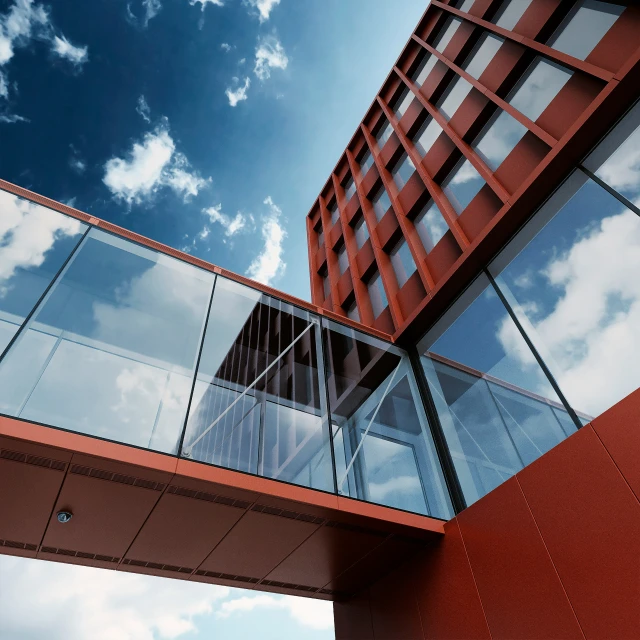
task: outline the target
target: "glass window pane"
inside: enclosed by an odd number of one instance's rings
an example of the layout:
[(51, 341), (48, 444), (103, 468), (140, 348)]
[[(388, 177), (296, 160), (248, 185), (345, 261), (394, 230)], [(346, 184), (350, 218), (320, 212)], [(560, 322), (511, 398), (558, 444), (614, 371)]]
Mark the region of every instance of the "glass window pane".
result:
[(360, 317), (356, 301), (355, 300), (347, 307), (346, 312), (348, 318), (357, 322), (360, 322)]
[(384, 216), (391, 206), (391, 202), (387, 193), (382, 185), (378, 190), (373, 198), (372, 203), (377, 220), (380, 221)]
[(496, 54), (498, 50), (504, 42), (503, 39), (492, 34), (485, 33), (481, 38), (468, 57), (462, 68), (477, 80), (482, 74)]
[(505, 0), (500, 9), (492, 21), (498, 26), (511, 31), (514, 28), (530, 5), (532, 0)]
[(324, 235), (321, 229), (320, 228), (317, 232), (318, 247), (320, 248), (321, 247), (324, 245)]
[(480, 276), (418, 345), (430, 388), (467, 501), (472, 503), (564, 438), (566, 434), (551, 407), (562, 408), (555, 393), (520, 333), (485, 276)]
[(371, 278), (367, 284), (368, 292), (374, 316), (376, 318), (387, 308), (388, 303), (382, 280), (379, 273), (377, 271)]
[(493, 117), (481, 133), (477, 141), (473, 143), (473, 148), (493, 171), (497, 169), (526, 133), (526, 128), (506, 112), (498, 110), (497, 114)]
[(402, 287), (416, 270), (416, 265), (411, 253), (408, 245), (405, 240), (401, 239), (396, 245), (391, 252), (391, 261), (399, 287)]
[(429, 201), (417, 216), (414, 222), (415, 225), (424, 247), (428, 254), (449, 229), (439, 209), (435, 203)]
[(510, 104), (531, 120), (535, 122), (568, 81), (572, 75), (572, 71), (553, 62), (537, 57), (507, 100)]
[(375, 136), (379, 146), (381, 149), (391, 136), (393, 132), (391, 124), (385, 119), (384, 119)]
[(462, 1), (458, 3), (457, 8), (461, 10), (462, 11), (468, 11), (473, 5), (475, 1), (476, 0), (462, 0)]
[(339, 493), (379, 504), (446, 519), (453, 514), (424, 411), (407, 356), (404, 352), (389, 344), (328, 321), (325, 326), (326, 349), (329, 354), (328, 388), (333, 425), (334, 445)]
[(613, 25), (624, 10), (624, 6), (596, 0), (584, 0), (573, 7), (567, 17), (547, 43), (550, 47), (579, 59), (583, 60), (587, 57)]
[(361, 170), (363, 177), (373, 165), (374, 161), (372, 154), (367, 149), (360, 159), (359, 162)]
[(411, 77), (412, 81), (419, 87), (423, 85), (431, 71), (439, 60), (435, 56), (425, 53), (422, 58), (418, 66)]
[(566, 397), (580, 417), (587, 418), (598, 415), (640, 386), (640, 279), (640, 217), (626, 208), (604, 189), (577, 171), (502, 252), (489, 268)]
[(347, 250), (346, 249), (346, 245), (342, 244), (338, 252), (338, 258), (340, 273), (341, 275), (347, 270), (349, 266)]
[(417, 133), (413, 140), (415, 147), (423, 158), (424, 157), (442, 132), (442, 129), (438, 123), (432, 118), (428, 117)]
[(319, 323), (312, 314), (233, 282), (219, 278), (215, 290), (185, 436), (185, 453), (192, 459), (327, 491), (333, 490), (333, 485), (324, 382), (322, 371)]
[(350, 174), (343, 187), (345, 191), (346, 200), (350, 200), (356, 192), (356, 187), (353, 179)]
[(442, 53), (453, 37), (461, 23), (460, 18), (450, 17), (447, 21), (434, 41), (433, 46), (438, 52)]
[(393, 110), (397, 118), (400, 120), (407, 110), (410, 105), (413, 101), (414, 97), (413, 93), (410, 91), (408, 87), (405, 87), (397, 98), (394, 102)]
[(87, 227), (80, 221), (0, 190), (0, 354), (2, 353), (80, 240)]
[(443, 190), (449, 201), (458, 214), (462, 213), (480, 190), (486, 183), (468, 160), (463, 160), (452, 171), (442, 184)]
[(401, 190), (411, 177), (415, 171), (415, 166), (407, 154), (405, 152), (399, 159), (392, 172), (393, 178), (398, 190)]
[(584, 165), (611, 187), (630, 200), (635, 202), (640, 194), (640, 103), (637, 103), (625, 118), (621, 121), (588, 158)]
[(448, 120), (451, 119), (471, 90), (473, 88), (471, 84), (462, 77), (458, 77), (448, 88), (444, 95), (438, 102), (437, 106), (439, 110)]
[(29, 420), (169, 453), (175, 453), (185, 416), (199, 346), (214, 275), (93, 228), (0, 366), (0, 411)]
[(338, 206), (335, 200), (329, 204), (329, 210), (331, 218), (331, 222), (333, 226), (334, 225), (338, 222), (339, 218), (339, 211)]
[(327, 269), (325, 267), (320, 274), (322, 279), (323, 287), (324, 298), (325, 300), (329, 297), (330, 293), (330, 282)]
[(369, 237), (367, 225), (361, 213), (360, 214), (355, 225), (354, 230), (358, 249), (362, 248), (362, 247)]

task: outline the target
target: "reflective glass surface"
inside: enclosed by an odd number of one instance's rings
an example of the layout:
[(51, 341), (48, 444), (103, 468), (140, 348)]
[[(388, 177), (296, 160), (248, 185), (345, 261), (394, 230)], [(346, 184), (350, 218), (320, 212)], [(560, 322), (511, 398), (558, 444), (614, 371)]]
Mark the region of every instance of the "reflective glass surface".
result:
[(428, 117), (418, 131), (413, 140), (415, 146), (422, 157), (424, 157), (442, 132), (442, 129), (438, 123), (432, 118)]
[(406, 112), (408, 108), (413, 101), (414, 97), (413, 93), (410, 91), (408, 87), (405, 87), (397, 98), (394, 102), (393, 109), (395, 114), (398, 119), (401, 119)]
[(88, 227), (79, 221), (8, 193), (0, 190), (0, 355), (7, 346), (77, 244)]
[(576, 4), (556, 32), (547, 43), (550, 47), (579, 59), (584, 60), (596, 46), (615, 22), (624, 10), (624, 6), (596, 0), (583, 0)]
[(613, 130), (588, 158), (584, 165), (594, 173), (609, 186), (638, 206), (640, 202), (640, 103), (637, 103), (629, 113)]
[(411, 253), (408, 245), (404, 239), (401, 239), (391, 251), (391, 261), (399, 287), (402, 287), (416, 270), (416, 265)]
[(342, 244), (338, 251), (338, 259), (340, 274), (342, 274), (346, 271), (349, 266), (348, 257), (346, 246)]
[(0, 365), (0, 412), (58, 427), (169, 453), (175, 453), (185, 417), (195, 365), (213, 282), (212, 274), (93, 228)]
[(480, 190), (486, 183), (468, 160), (463, 160), (455, 167), (443, 183), (443, 190), (449, 201), (458, 214), (462, 213)]
[(372, 203), (375, 214), (378, 221), (380, 221), (391, 206), (391, 202), (387, 193), (383, 186), (380, 186), (372, 199)]
[(220, 277), (216, 285), (184, 441), (183, 453), (193, 459), (326, 491), (333, 491), (333, 483), (324, 380), (319, 322), (312, 314)]
[(324, 299), (326, 300), (330, 294), (330, 282), (327, 269), (325, 268), (320, 274), (322, 278)]
[(439, 209), (435, 203), (429, 201), (415, 218), (414, 223), (424, 247), (428, 254), (449, 229)]
[(367, 284), (368, 293), (372, 307), (374, 318), (377, 318), (385, 309), (388, 305), (386, 294), (382, 280), (378, 271), (370, 279)]
[(462, 0), (462, 1), (458, 3), (456, 8), (460, 9), (462, 11), (468, 11), (473, 5), (475, 1), (476, 0)]
[(436, 64), (438, 60), (436, 57), (425, 52), (419, 64), (414, 72), (411, 76), (412, 81), (419, 87), (423, 85), (429, 74)]
[(463, 69), (472, 76), (477, 79), (480, 77), (496, 54), (501, 45), (505, 42), (503, 39), (492, 34), (485, 33), (480, 39), (468, 57), (463, 66)]
[(391, 124), (385, 119), (379, 128), (375, 136), (377, 141), (381, 149), (391, 136), (393, 132)]
[(360, 322), (360, 317), (356, 301), (355, 300), (347, 307), (346, 312), (348, 318), (357, 322)]
[(467, 502), (471, 504), (558, 443), (577, 428), (568, 420), (558, 420), (557, 413), (566, 413), (532, 353), (485, 276), (480, 276), (419, 344), (419, 348), (431, 392)]
[(514, 28), (530, 5), (532, 0), (505, 0), (498, 12), (492, 21), (498, 26), (511, 31)]
[(461, 23), (461, 19), (454, 17), (449, 17), (447, 21), (436, 38), (432, 46), (438, 51), (442, 53), (453, 37)]
[(333, 440), (339, 493), (363, 500), (445, 519), (451, 518), (452, 510), (416, 384), (406, 355), (397, 348), (334, 323), (326, 323), (325, 330), (328, 358), (328, 387), (332, 419)]
[(364, 154), (360, 157), (359, 163), (363, 177), (365, 175), (374, 163), (373, 157), (369, 150), (366, 150)]
[(354, 227), (355, 235), (358, 249), (362, 248), (364, 244), (369, 237), (367, 225), (361, 212)]
[(411, 177), (415, 171), (415, 166), (407, 154), (405, 152), (398, 160), (392, 172), (393, 178), (398, 190), (401, 190)]
[(334, 225), (338, 222), (339, 218), (339, 210), (336, 202), (334, 200), (333, 202), (329, 204), (329, 210), (331, 218), (331, 222), (333, 226)]
[(350, 200), (353, 196), (355, 194), (356, 190), (355, 184), (353, 179), (350, 174), (343, 187), (345, 191), (346, 200)]
[(317, 232), (318, 247), (322, 247), (324, 244), (324, 235), (322, 230), (320, 228)]
[(515, 119), (506, 112), (498, 110), (497, 114), (491, 119), (472, 146), (488, 166), (494, 171), (498, 168), (526, 133), (527, 129)]
[(445, 93), (438, 102), (437, 106), (439, 110), (448, 120), (451, 119), (471, 90), (473, 88), (471, 84), (462, 77), (457, 77), (457, 79), (450, 85)]
[(535, 122), (572, 76), (572, 71), (553, 62), (540, 58), (536, 58), (507, 100), (510, 104), (531, 120)]
[(596, 416), (640, 386), (640, 252), (640, 217), (578, 170), (503, 251), (489, 268), (573, 408), (581, 414)]

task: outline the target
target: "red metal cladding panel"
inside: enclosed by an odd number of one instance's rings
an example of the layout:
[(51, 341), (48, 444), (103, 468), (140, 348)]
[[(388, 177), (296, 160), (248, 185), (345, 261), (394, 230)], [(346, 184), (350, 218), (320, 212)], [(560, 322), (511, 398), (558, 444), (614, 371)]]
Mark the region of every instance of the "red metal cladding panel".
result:
[(518, 479), (564, 587), (587, 638), (623, 640), (640, 637), (640, 505), (591, 427), (586, 426), (518, 474)]
[(384, 541), (384, 536), (377, 532), (352, 531), (337, 527), (323, 526), (302, 544), (266, 577), (270, 580), (319, 587), (323, 587), (358, 561)]
[(376, 640), (423, 640), (422, 626), (412, 581), (407, 579), (407, 575), (409, 568), (405, 565), (402, 569), (386, 579), (373, 585), (369, 590), (374, 636)]
[(428, 550), (415, 562), (414, 580), (416, 596), (422, 622), (425, 640), (487, 640), (491, 638), (456, 518), (445, 525), (445, 535), (441, 542)]
[(640, 500), (640, 465), (638, 461), (640, 457), (640, 390), (638, 390), (597, 418), (592, 421), (591, 425), (609, 453), (620, 471), (635, 493), (636, 497)]
[[(493, 640), (583, 639), (583, 635), (540, 535), (515, 478), (512, 478), (458, 515), (458, 522)], [(552, 491), (547, 497), (556, 496)]]
[(27, 462), (27, 456), (9, 449), (2, 449), (0, 461), (0, 540), (35, 545), (39, 544), (45, 531), (51, 511), (64, 478), (65, 465), (61, 460), (62, 470), (43, 466)]
[(235, 527), (230, 535), (223, 539), (203, 563), (200, 569), (223, 573), (263, 578), (281, 562), (317, 529), (318, 525), (306, 522), (253, 511), (249, 511)]
[[(132, 542), (160, 496), (160, 491), (148, 488), (133, 486), (124, 483), (69, 473), (64, 483), (45, 535), (43, 545), (52, 547), (111, 556), (121, 557)], [(55, 512), (60, 510), (70, 510), (73, 514), (72, 520), (64, 525), (57, 521)]]
[(335, 636), (336, 640), (374, 640), (373, 630), (368, 592), (365, 593), (344, 603), (340, 602), (333, 602)]
[(215, 503), (208, 500), (188, 497), (167, 492), (163, 496), (138, 534), (126, 557), (131, 559), (192, 568), (198, 567), (223, 536), (227, 534), (244, 513), (244, 509)]

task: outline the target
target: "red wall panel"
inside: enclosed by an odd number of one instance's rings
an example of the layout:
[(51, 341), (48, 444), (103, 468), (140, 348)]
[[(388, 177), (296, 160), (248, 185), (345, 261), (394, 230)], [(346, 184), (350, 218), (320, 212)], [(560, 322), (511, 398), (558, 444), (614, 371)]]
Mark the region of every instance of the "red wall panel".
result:
[(578, 640), (584, 638), (568, 600), (516, 480), (512, 478), (460, 514), (458, 520), (460, 528), (492, 636), (496, 640), (536, 639)]
[(587, 638), (621, 640), (640, 638), (640, 505), (591, 426), (587, 426), (518, 474), (519, 481), (552, 559)]

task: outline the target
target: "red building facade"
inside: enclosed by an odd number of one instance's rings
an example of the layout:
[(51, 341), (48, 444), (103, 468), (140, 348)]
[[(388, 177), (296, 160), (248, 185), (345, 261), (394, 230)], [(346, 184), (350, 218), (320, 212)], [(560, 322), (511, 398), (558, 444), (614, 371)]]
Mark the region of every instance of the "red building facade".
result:
[[(313, 305), (0, 180), (0, 498), (0, 553), (332, 600), (338, 640), (577, 638), (624, 640), (640, 637), (640, 340), (640, 95), (640, 11), (629, 3), (541, 0), (432, 2), (307, 218)], [(28, 231), (36, 225), (44, 239), (34, 252)]]

